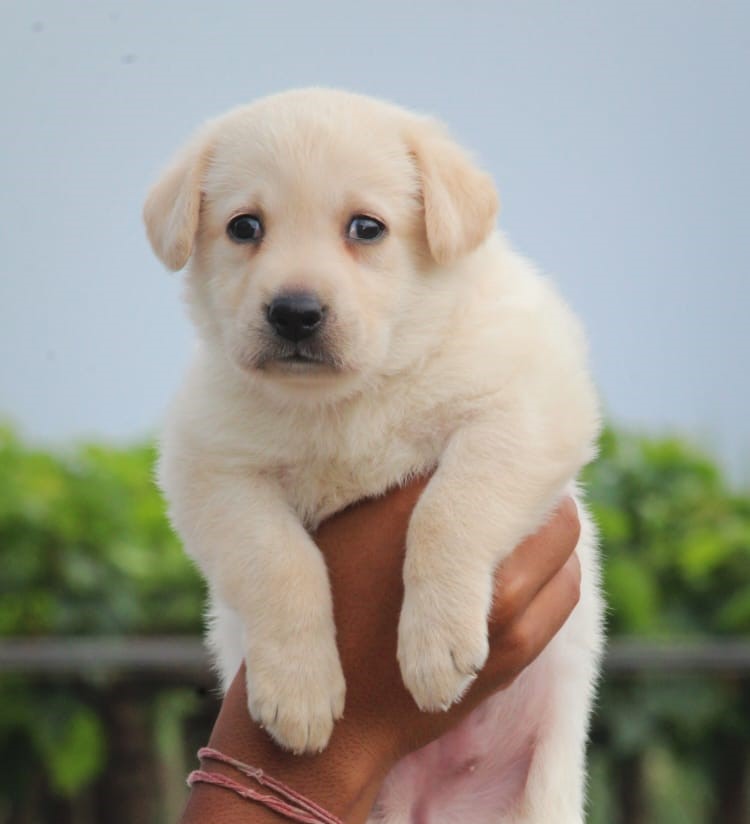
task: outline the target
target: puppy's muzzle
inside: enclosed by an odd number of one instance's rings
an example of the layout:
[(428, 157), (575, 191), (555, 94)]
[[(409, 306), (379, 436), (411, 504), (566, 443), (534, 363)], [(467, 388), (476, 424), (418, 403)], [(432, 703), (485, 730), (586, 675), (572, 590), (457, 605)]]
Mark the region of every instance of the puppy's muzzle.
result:
[(283, 293), (272, 300), (267, 309), (267, 320), (278, 335), (287, 340), (297, 343), (313, 336), (323, 325), (326, 313), (326, 307), (322, 306), (316, 296), (311, 293)]

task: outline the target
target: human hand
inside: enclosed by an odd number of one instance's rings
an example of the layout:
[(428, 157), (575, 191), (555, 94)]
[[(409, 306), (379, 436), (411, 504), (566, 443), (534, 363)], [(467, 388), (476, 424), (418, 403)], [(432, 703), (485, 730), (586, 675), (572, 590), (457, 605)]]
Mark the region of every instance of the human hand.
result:
[[(489, 619), (490, 653), (487, 662), (460, 702), (443, 713), (421, 713), (403, 684), (396, 656), (397, 628), (403, 593), (402, 571), (406, 531), (412, 510), (427, 482), (424, 478), (375, 500), (362, 502), (331, 518), (320, 527), (315, 540), (326, 558), (333, 594), (338, 646), (347, 684), (345, 715), (336, 725), (328, 747), (321, 754), (298, 757), (280, 749), (248, 716), (243, 667), (228, 691), (209, 743), (216, 749), (262, 769), (353, 824), (365, 821), (385, 775), (399, 758), (441, 736), (490, 695), (508, 685), (541, 652), (563, 624), (579, 600), (580, 568), (574, 552), (580, 530), (575, 503), (567, 498), (536, 534), (522, 542), (496, 572), (495, 602)], [(193, 790), (181, 824), (209, 821), (219, 823), (280, 821), (272, 811), (253, 806), (227, 791), (199, 783)], [(237, 777), (230, 768), (211, 762), (210, 769)]]
[(567, 497), (539, 532), (523, 541), (497, 571), (493, 607), (489, 617), (490, 652), (487, 662), (460, 702), (444, 712), (421, 713), (403, 684), (396, 656), (397, 628), (403, 597), (404, 539), (411, 511), (428, 480), (420, 480), (383, 498), (358, 505), (323, 523), (315, 539), (325, 556), (332, 586), (338, 646), (347, 682), (345, 723), (361, 730), (374, 747), (377, 736), (382, 736), (379, 745), (395, 759), (442, 735), (492, 693), (508, 685), (539, 654), (564, 623), (577, 602), (580, 592), (580, 565), (574, 552), (580, 529), (575, 503)]

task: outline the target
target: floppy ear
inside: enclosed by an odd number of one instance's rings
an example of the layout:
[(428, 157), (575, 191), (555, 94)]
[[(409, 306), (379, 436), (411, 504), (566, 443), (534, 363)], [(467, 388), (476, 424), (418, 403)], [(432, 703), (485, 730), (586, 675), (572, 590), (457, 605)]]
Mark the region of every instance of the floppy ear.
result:
[(184, 267), (190, 258), (198, 225), (201, 202), (201, 187), (205, 171), (208, 164), (210, 147), (207, 135), (202, 131), (179, 152), (148, 193), (144, 207), (143, 216), (149, 240), (156, 255), (170, 270), (176, 271)]
[(467, 153), (452, 141), (437, 123), (425, 120), (414, 130), (410, 141), (420, 174), (427, 240), (433, 259), (440, 264), (446, 264), (474, 250), (491, 233), (499, 207), (498, 197), (492, 179), (476, 166)]

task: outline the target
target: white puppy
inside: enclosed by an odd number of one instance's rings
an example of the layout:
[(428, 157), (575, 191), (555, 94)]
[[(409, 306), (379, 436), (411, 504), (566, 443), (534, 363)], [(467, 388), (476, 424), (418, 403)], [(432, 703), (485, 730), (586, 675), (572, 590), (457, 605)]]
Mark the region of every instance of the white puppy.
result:
[[(287, 92), (232, 111), (201, 128), (151, 190), (145, 208), (146, 229), (156, 254), (172, 270), (188, 267), (186, 298), (201, 340), (192, 365), (170, 412), (163, 438), (159, 474), (175, 527), (209, 582), (212, 615), (211, 642), (225, 686), (245, 658), (250, 713), (284, 746), (298, 752), (323, 749), (344, 706), (345, 685), (337, 651), (326, 566), (309, 533), (322, 519), (359, 499), (380, 494), (418, 473), (437, 468), (413, 513), (408, 534), (397, 653), (404, 681), (421, 709), (437, 711), (457, 701), (488, 654), (487, 623), (495, 568), (525, 536), (535, 531), (593, 454), (599, 423), (597, 400), (587, 371), (584, 340), (578, 324), (551, 286), (493, 230), (498, 203), (492, 183), (433, 121), (364, 97), (325, 89)], [(529, 822), (565, 824), (582, 821), (585, 737), (601, 645), (601, 615), (594, 539), (584, 511), (579, 554), (583, 575), (581, 601), (562, 631), (516, 682), (464, 722), (461, 743), (441, 758), (430, 747), (398, 764), (383, 786), (376, 820), (435, 822)]]

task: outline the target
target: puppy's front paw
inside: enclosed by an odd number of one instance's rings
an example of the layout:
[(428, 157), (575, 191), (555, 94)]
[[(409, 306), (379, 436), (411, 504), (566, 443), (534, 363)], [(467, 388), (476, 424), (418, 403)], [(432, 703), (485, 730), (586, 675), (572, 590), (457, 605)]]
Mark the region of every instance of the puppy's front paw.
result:
[(274, 649), (267, 645), (254, 648), (247, 656), (247, 686), (249, 711), (254, 720), (264, 727), (279, 745), (297, 754), (319, 752), (326, 747), (333, 729), (334, 722), (342, 717), (345, 698), (345, 683), (334, 639), (325, 640), (304, 638), (292, 648)]
[(407, 588), (399, 624), (398, 643), (398, 658), (404, 683), (422, 711), (445, 711), (460, 699), (486, 661), (489, 649), (486, 618), (483, 611), (468, 607), (437, 597), (438, 593), (428, 592), (425, 586)]

